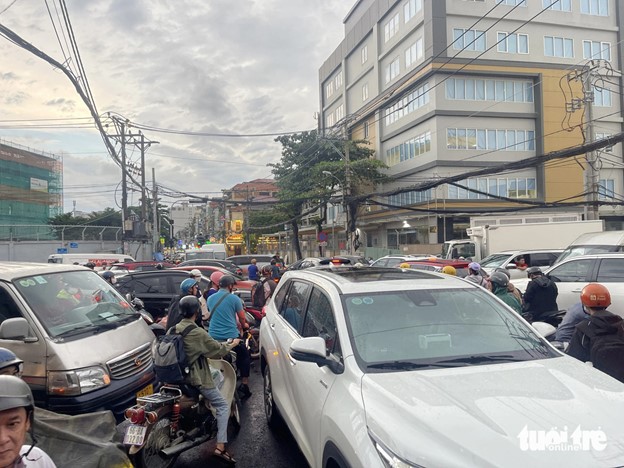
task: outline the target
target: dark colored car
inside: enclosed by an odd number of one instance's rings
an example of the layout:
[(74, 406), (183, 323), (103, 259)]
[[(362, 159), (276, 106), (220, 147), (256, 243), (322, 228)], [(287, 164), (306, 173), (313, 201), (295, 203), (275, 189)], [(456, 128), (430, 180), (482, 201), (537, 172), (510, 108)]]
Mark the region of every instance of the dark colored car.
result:
[(153, 271), (168, 268), (174, 267), (175, 265), (171, 263), (166, 262), (150, 261), (141, 261), (137, 262), (114, 263), (109, 269), (117, 275), (125, 274), (131, 271)]
[(247, 268), (251, 263), (251, 259), (256, 259), (256, 264), (260, 270), (264, 265), (270, 264), (273, 255), (257, 254), (259, 255), (236, 255), (228, 257), (227, 259), (241, 268), (244, 276), (248, 276)]
[(227, 260), (199, 259), (189, 260), (183, 262), (178, 265), (178, 267), (189, 266), (207, 266), (220, 267), (225, 269), (238, 276), (243, 276), (243, 270), (237, 265), (232, 262)]

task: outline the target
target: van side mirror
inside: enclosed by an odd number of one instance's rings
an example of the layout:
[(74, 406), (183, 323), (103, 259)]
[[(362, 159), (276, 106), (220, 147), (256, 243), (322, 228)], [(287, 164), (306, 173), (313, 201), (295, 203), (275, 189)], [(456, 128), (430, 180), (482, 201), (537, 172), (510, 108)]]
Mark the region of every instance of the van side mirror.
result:
[(32, 336), (29, 324), (24, 317), (20, 317), (18, 318), (12, 318), (4, 320), (0, 325), (0, 339), (21, 340), (25, 342), (33, 342), (38, 341), (36, 337)]

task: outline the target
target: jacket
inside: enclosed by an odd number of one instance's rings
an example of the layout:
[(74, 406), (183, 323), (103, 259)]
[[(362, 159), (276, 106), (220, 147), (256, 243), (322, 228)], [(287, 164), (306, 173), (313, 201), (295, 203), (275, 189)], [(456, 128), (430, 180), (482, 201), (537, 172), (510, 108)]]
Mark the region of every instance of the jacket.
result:
[(527, 286), (526, 291), (523, 297), (525, 305), (523, 308), (524, 311), (533, 314), (533, 321), (538, 321), (540, 316), (545, 312), (558, 311), (558, 306), (556, 300), (558, 294), (558, 290), (556, 285), (551, 279), (546, 276), (541, 275), (536, 277), (529, 282)]
[(518, 313), (522, 312), (521, 308), (521, 304), (518, 300), (513, 294), (508, 291), (506, 287), (495, 287), (494, 295), (500, 299), (508, 305)]
[(217, 359), (223, 357), (231, 350), (231, 346), (221, 344), (212, 338), (205, 329), (199, 327), (190, 319), (184, 317), (176, 326), (176, 332), (181, 333), (187, 326), (192, 325), (196, 326), (184, 338), (184, 348), (188, 362), (190, 363), (190, 372), (186, 382), (193, 386), (211, 389), (216, 387), (211, 374), (208, 359)]
[(624, 320), (619, 316), (612, 313), (607, 310), (593, 312), (589, 319), (583, 321), (577, 325), (566, 352), (567, 354), (584, 362), (591, 361), (590, 354), (592, 344), (592, 339), (601, 335), (615, 335), (619, 334), (624, 337)]

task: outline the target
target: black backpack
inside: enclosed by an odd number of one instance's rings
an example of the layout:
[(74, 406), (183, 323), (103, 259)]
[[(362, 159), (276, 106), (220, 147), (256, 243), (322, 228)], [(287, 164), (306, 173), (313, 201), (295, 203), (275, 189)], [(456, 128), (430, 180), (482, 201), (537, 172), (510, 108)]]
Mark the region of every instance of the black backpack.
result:
[(160, 382), (172, 384), (183, 384), (190, 372), (190, 364), (187, 359), (184, 349), (184, 337), (190, 333), (195, 326), (190, 324), (183, 330), (181, 334), (176, 333), (175, 328), (170, 328), (167, 334), (160, 336), (154, 344), (152, 348), (152, 353), (154, 364), (154, 370)]
[(615, 334), (596, 335), (591, 338), (590, 360), (594, 368), (598, 369), (623, 383), (624, 381), (624, 336), (620, 333)]
[(252, 304), (255, 307), (262, 308), (266, 303), (265, 293), (264, 290), (264, 286), (267, 280), (263, 279), (262, 281), (258, 282), (252, 286), (251, 292)]

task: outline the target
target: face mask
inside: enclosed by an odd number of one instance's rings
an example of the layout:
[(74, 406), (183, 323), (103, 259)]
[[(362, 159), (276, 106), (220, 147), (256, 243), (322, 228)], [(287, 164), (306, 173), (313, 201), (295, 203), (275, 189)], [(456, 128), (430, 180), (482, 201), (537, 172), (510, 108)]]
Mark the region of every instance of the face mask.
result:
[(111, 284), (116, 284), (117, 282), (116, 277), (112, 277), (111, 280)]

